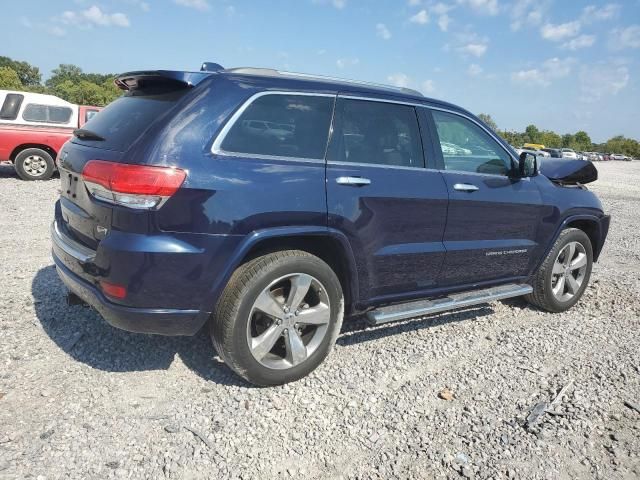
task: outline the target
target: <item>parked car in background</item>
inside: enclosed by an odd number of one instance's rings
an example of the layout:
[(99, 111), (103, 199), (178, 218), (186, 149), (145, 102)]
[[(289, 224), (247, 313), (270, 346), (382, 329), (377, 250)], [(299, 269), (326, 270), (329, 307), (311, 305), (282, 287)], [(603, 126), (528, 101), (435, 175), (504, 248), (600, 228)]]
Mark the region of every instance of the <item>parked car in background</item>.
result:
[(11, 162), (22, 180), (44, 180), (50, 178), (56, 169), (55, 160), (63, 144), (72, 137), (74, 130), (80, 128), (102, 108), (91, 106), (79, 106), (65, 101), (55, 96), (26, 92), (0, 90), (0, 162)]
[(560, 149), (552, 148), (543, 148), (542, 151), (549, 153), (550, 157), (555, 158), (562, 158), (562, 152)]
[[(202, 72), (144, 71), (122, 74), (115, 82), (127, 92), (93, 119), (63, 147), (59, 157), (61, 188), (52, 226), (53, 256), (58, 274), (71, 292), (70, 300), (92, 304), (110, 324), (129, 331), (173, 335), (195, 335), (207, 322), (213, 344), (226, 365), (250, 382), (262, 385), (282, 384), (305, 377), (327, 357), (340, 331), (343, 318), (364, 314), (375, 325), (518, 296), (547, 311), (563, 312), (578, 302), (587, 287), (592, 267), (603, 247), (610, 221), (594, 193), (578, 185), (597, 180), (597, 171), (591, 162), (546, 159), (539, 171), (536, 156), (525, 151), (519, 156), (473, 114), (453, 104), (427, 98), (409, 89), (264, 69), (228, 69), (206, 63)], [(277, 125), (278, 135), (264, 135), (253, 121)]]
[(628, 157), (622, 154), (614, 154), (610, 155), (611, 160), (616, 160), (621, 161), (628, 160)]
[(578, 157), (576, 153), (573, 149), (567, 148), (562, 148), (561, 150), (562, 154), (562, 158), (577, 159), (578, 159)]

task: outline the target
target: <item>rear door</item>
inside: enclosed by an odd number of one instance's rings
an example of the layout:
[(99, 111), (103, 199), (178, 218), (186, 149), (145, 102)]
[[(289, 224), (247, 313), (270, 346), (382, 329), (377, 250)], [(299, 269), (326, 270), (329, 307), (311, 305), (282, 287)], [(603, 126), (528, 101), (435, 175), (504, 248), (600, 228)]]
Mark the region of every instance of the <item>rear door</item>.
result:
[[(444, 257), (442, 238), (446, 219), (447, 191), (440, 172), (426, 168), (421, 131), (427, 125), (420, 125), (415, 106), (363, 98), (339, 96), (337, 100), (331, 139), (327, 155), (327, 193), (329, 226), (346, 233), (355, 255), (359, 274), (360, 299), (364, 304), (385, 299), (416, 296), (421, 292), (434, 288)], [(432, 156), (428, 147), (427, 157)]]
[(541, 195), (534, 181), (511, 177), (513, 159), (504, 147), (485, 129), (469, 117), (456, 113), (432, 109), (431, 113), (435, 135), (434, 143), (439, 146), (438, 161), (448, 189), (449, 201), (447, 224), (443, 239), (447, 254), (439, 281), (442, 286), (457, 286), (522, 276), (526, 275), (536, 247), (536, 233), (542, 213)]

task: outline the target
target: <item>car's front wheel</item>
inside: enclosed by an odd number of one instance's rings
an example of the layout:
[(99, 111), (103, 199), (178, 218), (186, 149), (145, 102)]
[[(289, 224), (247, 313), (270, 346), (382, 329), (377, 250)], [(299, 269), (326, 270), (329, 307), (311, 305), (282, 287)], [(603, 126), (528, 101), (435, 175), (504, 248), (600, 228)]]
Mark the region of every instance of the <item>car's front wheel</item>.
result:
[(303, 251), (287, 250), (261, 256), (241, 266), (235, 271), (222, 294), (211, 322), (211, 335), (216, 350), (228, 366), (249, 382), (260, 385), (277, 385), (297, 380), (309, 374), (325, 359), (334, 344), (342, 323), (344, 306), (343, 294), (339, 280), (331, 268), (319, 258)]
[(525, 297), (531, 303), (545, 310), (552, 312), (561, 312), (567, 310), (577, 303), (583, 294), (588, 284), (593, 264), (593, 255), (592, 246), (589, 238), (581, 229), (569, 228), (562, 231), (555, 244), (534, 276), (532, 282), (533, 292)]

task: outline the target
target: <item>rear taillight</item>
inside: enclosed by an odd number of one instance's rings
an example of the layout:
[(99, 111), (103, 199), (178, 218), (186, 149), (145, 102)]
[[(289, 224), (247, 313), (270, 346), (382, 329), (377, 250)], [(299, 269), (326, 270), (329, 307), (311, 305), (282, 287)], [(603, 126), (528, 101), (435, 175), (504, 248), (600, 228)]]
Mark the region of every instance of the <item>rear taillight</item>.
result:
[(186, 171), (177, 168), (116, 163), (102, 160), (92, 160), (86, 163), (82, 172), (83, 181), (91, 195), (100, 200), (115, 204), (137, 209), (149, 209), (158, 208), (179, 189), (186, 177)]

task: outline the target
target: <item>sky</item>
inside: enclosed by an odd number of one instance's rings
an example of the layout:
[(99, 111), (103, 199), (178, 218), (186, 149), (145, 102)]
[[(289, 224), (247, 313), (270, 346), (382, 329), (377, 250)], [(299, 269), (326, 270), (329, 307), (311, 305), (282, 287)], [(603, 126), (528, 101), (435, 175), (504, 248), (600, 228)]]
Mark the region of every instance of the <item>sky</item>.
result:
[(411, 87), (429, 96), (455, 103), (475, 113), (490, 113), (501, 129), (522, 131), (529, 124), (563, 133), (586, 130), (597, 143), (620, 133), (640, 140), (640, 0), (599, 1), (559, 0), (270, 0), (22, 0), (18, 2), (1, 1), (0, 54), (38, 65), (46, 78), (59, 63), (74, 63), (87, 72), (114, 73), (144, 69), (197, 70), (203, 61), (212, 61), (227, 67), (256, 66), (327, 75)]

